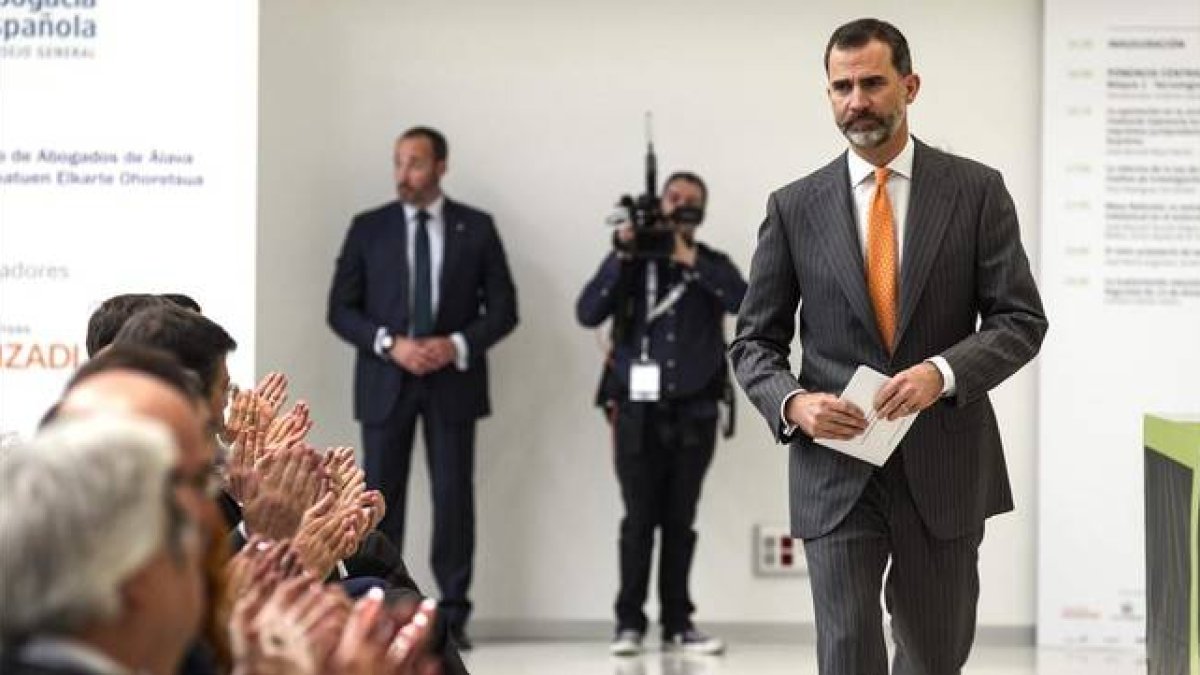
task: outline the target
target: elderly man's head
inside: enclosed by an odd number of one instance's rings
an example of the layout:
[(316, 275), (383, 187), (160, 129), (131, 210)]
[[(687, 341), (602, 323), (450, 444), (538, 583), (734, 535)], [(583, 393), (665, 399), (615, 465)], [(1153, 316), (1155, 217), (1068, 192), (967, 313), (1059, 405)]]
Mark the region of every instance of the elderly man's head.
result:
[(195, 376), (189, 374), (172, 355), (152, 349), (115, 345), (84, 365), (71, 380), (56, 411), (57, 418), (83, 417), (98, 414), (126, 415), (153, 419), (167, 426), (173, 435), (178, 452), (175, 459), (173, 476), (185, 503), (194, 514), (206, 513), (207, 507), (201, 505), (207, 500), (215, 457), (214, 436), (205, 428), (210, 426), (208, 407)]
[(70, 637), (96, 648), (133, 671), (172, 673), (198, 628), (204, 608), (200, 540), (189, 516), (179, 503), (171, 484), (176, 449), (170, 433), (160, 424), (128, 417), (94, 416), (57, 421), (28, 443), (6, 452), (0, 461), (0, 636), (9, 640), (51, 636)]

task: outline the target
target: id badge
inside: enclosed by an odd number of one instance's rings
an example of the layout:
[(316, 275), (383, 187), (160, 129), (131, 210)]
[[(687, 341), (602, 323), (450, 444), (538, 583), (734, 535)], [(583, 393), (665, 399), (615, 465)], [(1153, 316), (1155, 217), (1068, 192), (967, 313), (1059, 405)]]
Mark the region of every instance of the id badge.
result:
[(660, 383), (661, 377), (660, 368), (656, 361), (649, 360), (635, 362), (631, 364), (630, 379), (630, 400), (637, 402), (654, 402), (659, 400), (660, 394)]

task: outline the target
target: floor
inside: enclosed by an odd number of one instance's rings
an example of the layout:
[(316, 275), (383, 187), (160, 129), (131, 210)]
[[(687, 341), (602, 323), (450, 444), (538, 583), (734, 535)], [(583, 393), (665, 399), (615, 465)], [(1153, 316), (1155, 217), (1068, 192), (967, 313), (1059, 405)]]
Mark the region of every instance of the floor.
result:
[[(607, 653), (606, 644), (594, 642), (485, 642), (477, 645), (475, 650), (467, 655), (467, 666), (474, 675), (504, 675), (550, 673), (576, 675), (775, 675), (817, 675), (816, 655), (812, 645), (787, 646), (758, 644), (734, 645), (721, 657), (663, 654), (654, 649), (639, 657), (625, 658), (610, 657)], [(964, 671), (964, 675), (1146, 675), (1145, 659), (1139, 654), (1119, 651), (1072, 651), (1037, 649), (1032, 646), (1022, 647), (977, 645)]]

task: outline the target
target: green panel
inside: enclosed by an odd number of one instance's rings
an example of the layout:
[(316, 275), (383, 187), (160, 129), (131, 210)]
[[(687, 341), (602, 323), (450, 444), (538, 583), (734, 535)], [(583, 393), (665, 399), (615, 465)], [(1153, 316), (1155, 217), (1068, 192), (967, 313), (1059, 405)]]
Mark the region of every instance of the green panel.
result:
[(1195, 470), (1200, 470), (1200, 421), (1171, 419), (1167, 417), (1155, 415), (1144, 415), (1144, 439), (1146, 447)]

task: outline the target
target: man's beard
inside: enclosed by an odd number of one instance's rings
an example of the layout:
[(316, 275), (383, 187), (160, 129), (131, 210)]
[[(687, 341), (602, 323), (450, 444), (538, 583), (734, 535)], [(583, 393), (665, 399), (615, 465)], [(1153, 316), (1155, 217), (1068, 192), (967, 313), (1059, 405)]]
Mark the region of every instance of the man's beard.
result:
[[(898, 129), (902, 118), (900, 114), (895, 113), (884, 118), (869, 113), (860, 115), (846, 123), (840, 125), (842, 132), (852, 145), (861, 148), (870, 149), (879, 147), (893, 136)], [(855, 129), (851, 126), (864, 119), (875, 121), (875, 126), (864, 129)]]

